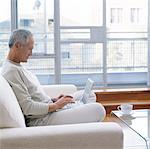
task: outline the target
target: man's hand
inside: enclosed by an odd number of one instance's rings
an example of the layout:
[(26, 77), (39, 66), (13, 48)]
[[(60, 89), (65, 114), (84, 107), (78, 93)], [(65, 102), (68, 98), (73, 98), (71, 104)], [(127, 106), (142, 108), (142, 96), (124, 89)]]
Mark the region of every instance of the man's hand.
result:
[(66, 104), (70, 103), (74, 103), (75, 101), (72, 96), (68, 95), (62, 95), (64, 96), (60, 95), (61, 96), (57, 97), (58, 99), (53, 103), (49, 105), (49, 112), (53, 112), (57, 110), (58, 109), (59, 109), (63, 108)]
[(58, 97), (52, 98), (52, 101), (55, 102), (62, 97), (64, 97), (63, 93), (62, 95), (61, 93)]
[(55, 103), (58, 107), (58, 109), (62, 108), (63, 107), (67, 104), (70, 103), (74, 103), (75, 101), (72, 96), (67, 95), (65, 96), (64, 96), (58, 99)]

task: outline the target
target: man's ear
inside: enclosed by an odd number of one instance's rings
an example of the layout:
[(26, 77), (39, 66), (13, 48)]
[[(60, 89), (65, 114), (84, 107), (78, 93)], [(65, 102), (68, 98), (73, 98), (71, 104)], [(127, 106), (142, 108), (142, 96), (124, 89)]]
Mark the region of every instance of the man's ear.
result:
[(21, 43), (20, 42), (16, 42), (15, 45), (16, 48), (19, 49), (21, 48)]

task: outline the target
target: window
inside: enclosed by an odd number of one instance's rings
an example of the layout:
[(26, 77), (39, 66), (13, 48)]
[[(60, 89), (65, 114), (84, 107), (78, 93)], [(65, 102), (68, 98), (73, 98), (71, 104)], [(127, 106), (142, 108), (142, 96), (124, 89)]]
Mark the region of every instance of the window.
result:
[(62, 59), (69, 59), (70, 57), (70, 53), (68, 52), (62, 52)]
[(123, 15), (123, 9), (121, 8), (111, 8), (111, 15), (110, 22), (112, 23), (121, 24), (122, 22), (122, 17), (123, 19), (122, 13)]
[[(64, 53), (65, 51), (65, 53), (69, 52), (69, 59), (64, 59), (62, 56), (61, 61), (61, 82), (64, 83), (68, 83), (72, 82), (73, 79), (74, 81), (73, 83), (79, 86), (84, 86), (86, 81), (88, 77), (92, 77), (94, 81), (103, 84), (102, 81), (103, 61), (103, 40), (104, 34), (103, 19), (103, 0), (67, 0), (60, 0), (60, 51)], [(95, 77), (99, 75), (98, 74), (102, 77)]]
[(32, 57), (27, 64), (24, 64), (24, 65), (38, 76), (42, 84), (50, 84), (54, 83), (54, 38), (53, 25), (54, 15), (53, 0), (18, 0), (18, 28), (22, 28), (30, 30), (33, 34), (35, 39), (35, 45), (33, 51), (33, 55)]
[(6, 0), (2, 2), (1, 0), (2, 5), (1, 3), (0, 7), (0, 15), (1, 13), (0, 18), (0, 65), (1, 67), (4, 60), (6, 57), (8, 50), (8, 39), (10, 34), (11, 28), (10, 13), (11, 15), (10, 10), (10, 0)]
[(103, 1), (101, 0), (60, 0), (60, 25), (63, 26), (97, 26), (102, 25), (103, 15)]
[(130, 19), (131, 23), (138, 23), (136, 24), (140, 23), (140, 15), (141, 9), (139, 8), (131, 8), (130, 12), (131, 10), (130, 14), (131, 12)]
[[(18, 28), (22, 28), (29, 29), (34, 34), (35, 40), (35, 45), (32, 57), (27, 64), (24, 64), (26, 68), (30, 70), (37, 75), (42, 84), (51, 84), (56, 83), (55, 78), (59, 77), (62, 80), (58, 83), (71, 83), (83, 87), (88, 77), (92, 78), (95, 82), (95, 86), (100, 87), (100, 86), (111, 87), (141, 85), (147, 85), (148, 80), (147, 80), (148, 66), (149, 57), (147, 56), (149, 52), (148, 43), (149, 39), (148, 26), (148, 19), (150, 14), (148, 14), (148, 0), (121, 0), (81, 0), (20, 0), (12, 1), (15, 2), (17, 1), (18, 5), (14, 5), (15, 9), (11, 12), (11, 0), (5, 0), (1, 6), (0, 4), (0, 10), (7, 13), (0, 17), (0, 66), (7, 55), (8, 48), (7, 45), (10, 32), (10, 28), (15, 26), (13, 20), (17, 19), (10, 13), (17, 13), (18, 19)], [(58, 48), (54, 48), (54, 35), (61, 33), (58, 37)], [(9, 16), (13, 16), (11, 20)]]
[(20, 26), (29, 27), (33, 26), (34, 22), (34, 20), (32, 19), (20, 19)]

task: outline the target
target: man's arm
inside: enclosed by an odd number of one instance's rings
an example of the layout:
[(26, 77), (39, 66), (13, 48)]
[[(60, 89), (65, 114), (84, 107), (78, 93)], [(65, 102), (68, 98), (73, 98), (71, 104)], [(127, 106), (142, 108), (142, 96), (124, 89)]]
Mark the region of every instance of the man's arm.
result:
[(7, 73), (3, 75), (6, 80), (8, 81), (12, 88), (16, 96), (20, 106), (25, 116), (26, 115), (41, 115), (46, 114), (48, 113), (49, 105), (48, 103), (44, 103), (32, 100), (32, 99), (24, 82), (21, 78), (26, 76), (22, 76), (20, 71), (15, 70), (11, 70), (11, 72), (7, 72)]

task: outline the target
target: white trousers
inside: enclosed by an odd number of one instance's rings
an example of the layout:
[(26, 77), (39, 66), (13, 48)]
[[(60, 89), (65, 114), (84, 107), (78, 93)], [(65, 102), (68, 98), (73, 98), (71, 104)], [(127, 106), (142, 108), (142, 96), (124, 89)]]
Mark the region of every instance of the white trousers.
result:
[(43, 118), (34, 119), (29, 122), (28, 125), (29, 126), (38, 126), (53, 125), (70, 124), (82, 123), (97, 122), (102, 121), (105, 117), (106, 113), (104, 107), (99, 103), (90, 103), (86, 104), (80, 105), (76, 107), (74, 107), (70, 109), (61, 110), (56, 112), (50, 113)]

